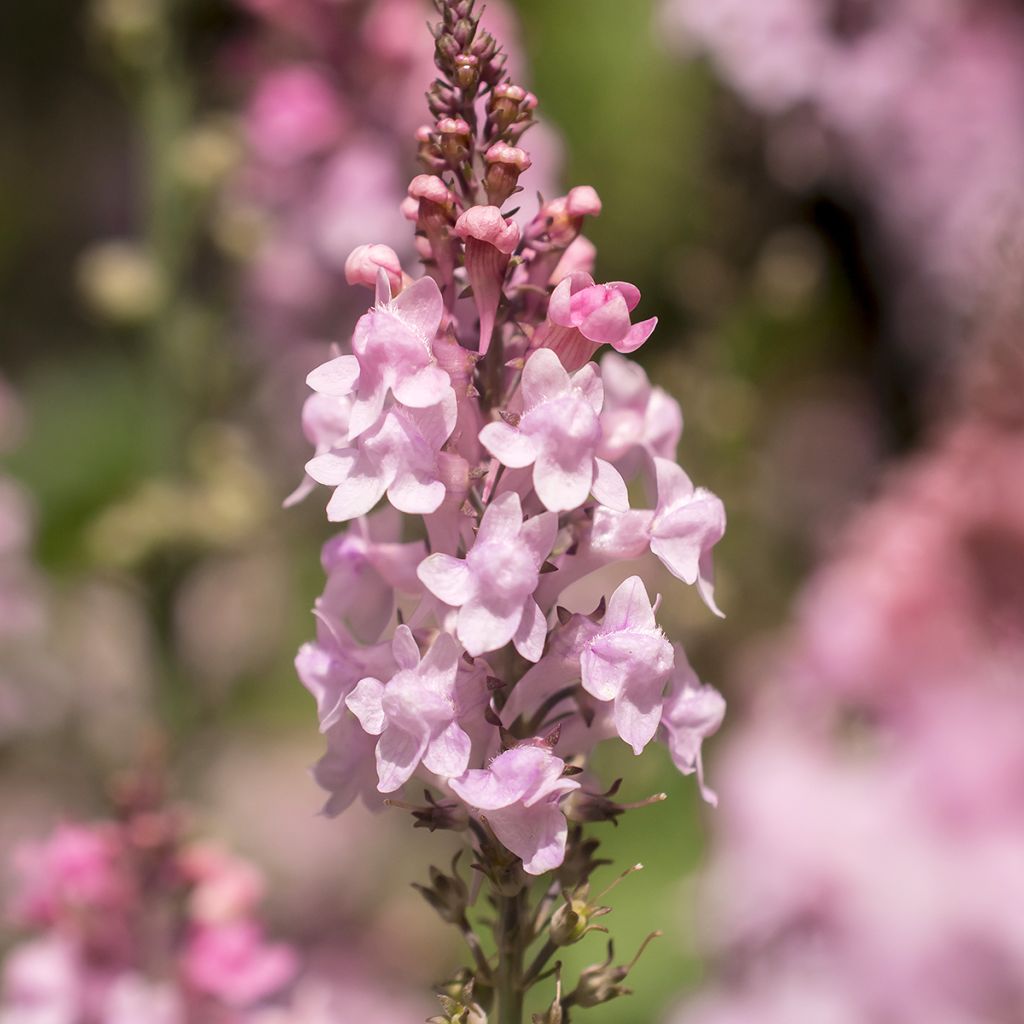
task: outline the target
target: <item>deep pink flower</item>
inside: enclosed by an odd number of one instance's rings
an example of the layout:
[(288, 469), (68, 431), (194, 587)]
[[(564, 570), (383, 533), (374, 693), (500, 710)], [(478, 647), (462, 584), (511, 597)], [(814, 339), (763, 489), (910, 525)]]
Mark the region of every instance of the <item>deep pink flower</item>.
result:
[(613, 592), (599, 630), (584, 642), (580, 656), (582, 687), (598, 700), (614, 702), (613, 716), (617, 733), (638, 755), (654, 736), (661, 721), (665, 686), (673, 667), (673, 649), (662, 630), (657, 626), (653, 608), (642, 580), (636, 575), (626, 580)]
[(261, 159), (271, 164), (293, 164), (324, 151), (336, 142), (344, 127), (345, 118), (338, 95), (329, 82), (318, 72), (308, 65), (297, 65), (275, 71), (264, 77), (246, 115), (246, 133), (250, 144)]
[(523, 373), (521, 389), (523, 407), (515, 426), (509, 422), (491, 422), (480, 431), (480, 441), (491, 454), (507, 467), (522, 468), (533, 465), (533, 484), (542, 503), (551, 511), (566, 511), (580, 507), (591, 493), (604, 505), (621, 511), (628, 507), (625, 485), (620, 474), (611, 464), (595, 456), (601, 437), (599, 417), (603, 402), (603, 389), (597, 367), (589, 363), (570, 377), (553, 351), (540, 349), (528, 356)]
[(463, 560), (441, 553), (433, 554), (419, 565), (418, 575), (423, 584), (441, 601), (459, 609), (456, 630), (459, 640), (473, 657), (501, 648), (511, 641), (525, 658), (534, 662), (540, 658), (547, 629), (544, 616), (532, 595), (537, 586), (540, 569), (552, 549), (558, 528), (557, 515), (548, 511), (524, 522), (520, 500), (515, 492), (506, 492), (495, 499), (485, 510), (474, 545)]
[(533, 343), (535, 347), (549, 348), (556, 352), (567, 370), (573, 371), (587, 363), (602, 344), (611, 344), (617, 352), (631, 353), (641, 346), (651, 335), (657, 324), (656, 316), (632, 325), (629, 314), (639, 303), (641, 292), (634, 286), (623, 281), (597, 285), (589, 274), (576, 271), (561, 280), (550, 297), (546, 322), (539, 327)]
[(485, 770), (473, 769), (449, 783), (452, 790), (470, 806), (482, 812), (497, 837), (510, 851), (523, 859), (523, 868), (527, 873), (537, 875), (557, 868), (564, 859), (568, 825), (559, 804), (567, 794), (579, 788), (581, 783), (564, 776), (565, 762), (551, 752), (549, 747), (540, 743), (525, 743), (499, 754)]
[(250, 1006), (275, 993), (294, 977), (298, 964), (295, 952), (287, 945), (266, 943), (261, 928), (253, 921), (238, 921), (234, 923), (197, 927), (189, 937), (182, 958), (181, 966), (187, 981), (200, 992), (213, 996), (232, 1007), (243, 1008)]
[(422, 657), (411, 630), (402, 624), (394, 635), (393, 654), (399, 670), (385, 683), (375, 678), (363, 678), (345, 701), (347, 706), (358, 719), (366, 732), (379, 737), (375, 750), (380, 793), (394, 792), (407, 782), (421, 762), (430, 771), (444, 777), (460, 776), (468, 766), (471, 749), (470, 738), (458, 723), (459, 713), (456, 684), (460, 651), (453, 638), (445, 633), (440, 634), (426, 655)]

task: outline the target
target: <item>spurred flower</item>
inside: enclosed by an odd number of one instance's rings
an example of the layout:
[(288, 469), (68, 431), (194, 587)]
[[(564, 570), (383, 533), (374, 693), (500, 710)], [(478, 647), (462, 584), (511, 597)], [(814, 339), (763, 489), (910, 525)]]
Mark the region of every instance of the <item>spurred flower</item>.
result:
[(548, 511), (524, 522), (519, 495), (507, 491), (495, 499), (485, 510), (474, 545), (463, 560), (439, 552), (424, 560), (417, 570), (420, 581), (441, 601), (459, 609), (456, 630), (459, 640), (473, 657), (501, 648), (511, 641), (519, 652), (530, 661), (537, 661), (541, 655), (547, 628), (544, 616), (533, 597), (539, 578), (540, 569), (551, 550), (558, 530), (557, 515)]
[(313, 370), (307, 377), (308, 385), (317, 393), (337, 397), (355, 394), (349, 420), (349, 441), (354, 440), (379, 422), (389, 391), (404, 406), (419, 409), (435, 406), (453, 396), (450, 379), (437, 364), (431, 347), (443, 316), (443, 303), (436, 282), (427, 276), (416, 281), (393, 300), (387, 273), (382, 269), (378, 272), (376, 305), (357, 322), (352, 344), (354, 354), (339, 356)]
[(376, 427), (356, 439), (354, 447), (338, 449), (314, 457), (305, 467), (309, 476), (319, 483), (336, 488), (327, 506), (330, 521), (344, 521), (369, 513), (386, 492), (392, 505), (400, 511), (412, 514), (426, 514), (435, 511), (444, 499), (446, 491), (438, 456), (442, 446), (451, 434), (457, 415), (454, 395), (449, 387), (444, 402), (428, 408), (412, 409), (395, 405), (386, 411)]
[(617, 469), (595, 455), (601, 436), (599, 417), (603, 402), (603, 388), (597, 367), (589, 363), (570, 377), (553, 351), (540, 348), (528, 357), (523, 373), (521, 387), (523, 407), (516, 426), (509, 422), (491, 422), (480, 431), (480, 441), (491, 454), (507, 467), (522, 468), (533, 465), (533, 483), (539, 499), (550, 511), (566, 511), (580, 507), (591, 493), (602, 504), (623, 511), (629, 506), (625, 485)]
[(366, 732), (380, 737), (375, 748), (380, 793), (394, 792), (408, 780), (421, 762), (430, 771), (444, 777), (460, 776), (468, 766), (471, 748), (470, 738), (458, 723), (459, 712), (456, 685), (460, 650), (452, 637), (442, 632), (422, 660), (411, 630), (403, 624), (396, 631), (393, 643), (393, 654), (399, 670), (386, 684), (375, 677), (362, 679), (345, 701)]
[(546, 321), (538, 329), (533, 345), (551, 349), (557, 353), (566, 369), (572, 371), (587, 363), (602, 344), (611, 344), (617, 352), (632, 353), (647, 340), (657, 325), (656, 316), (632, 325), (629, 313), (639, 304), (640, 292), (636, 287), (623, 281), (597, 285), (589, 274), (576, 271), (561, 280), (550, 297)]
[(580, 783), (564, 776), (565, 762), (554, 754), (545, 743), (531, 742), (519, 745), (497, 756), (485, 770), (469, 770), (460, 778), (449, 781), (450, 788), (470, 806), (482, 812), (498, 839), (513, 853), (522, 858), (524, 871), (537, 875), (558, 867), (564, 859), (568, 825), (559, 803), (569, 793), (581, 787)]
[(602, 357), (600, 365), (604, 391), (604, 405), (600, 416), (602, 437), (599, 454), (617, 466), (627, 478), (634, 475), (644, 454), (674, 460), (683, 428), (683, 417), (679, 404), (662, 387), (653, 387), (642, 366), (609, 351)]
[(397, 593), (416, 594), (422, 590), (416, 575), (417, 566), (428, 554), (424, 541), (398, 543), (402, 523), (393, 509), (385, 507), (371, 517), (359, 519), (346, 531), (327, 542), (322, 549), (321, 563), (327, 576), (326, 586), (316, 605), (317, 612), (331, 623), (343, 625), (357, 640), (366, 643), (376, 643), (395, 611)]
[(604, 560), (639, 557), (648, 547), (673, 575), (689, 584), (696, 584), (701, 597), (715, 614), (722, 615), (714, 600), (712, 549), (725, 533), (725, 512), (721, 499), (703, 487), (695, 488), (682, 467), (666, 459), (654, 458), (658, 495), (656, 510), (632, 510), (622, 513), (601, 509), (596, 510), (591, 537), (591, 552)]
[(673, 648), (656, 622), (653, 608), (641, 577), (633, 576), (622, 583), (612, 594), (599, 632), (584, 643), (580, 658), (582, 684), (584, 689), (599, 700), (614, 702), (613, 713), (616, 730), (638, 755), (654, 736), (661, 721), (665, 686), (673, 667)]
[(702, 741), (716, 732), (721, 725), (726, 711), (726, 701), (713, 686), (701, 683), (680, 646), (675, 645), (675, 664), (662, 712), (661, 726), (672, 760), (679, 771), (685, 775), (696, 772), (700, 790), (705, 801), (715, 807), (718, 802), (717, 794), (705, 785), (702, 756)]

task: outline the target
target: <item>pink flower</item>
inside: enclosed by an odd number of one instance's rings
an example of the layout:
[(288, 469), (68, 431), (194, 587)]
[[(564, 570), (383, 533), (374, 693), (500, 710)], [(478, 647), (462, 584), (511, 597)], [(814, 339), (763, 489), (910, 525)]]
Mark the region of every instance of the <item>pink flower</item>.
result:
[(121, 850), (115, 832), (107, 827), (65, 824), (58, 827), (48, 839), (39, 843), (23, 844), (15, 851), (15, 866), (21, 882), (15, 898), (15, 917), (27, 923), (43, 925), (54, 923), (63, 913), (104, 912), (123, 908), (132, 897), (120, 865)]
[(661, 726), (672, 760), (679, 771), (686, 776), (696, 771), (700, 790), (705, 801), (716, 807), (718, 802), (717, 795), (705, 785), (701, 750), (703, 740), (717, 732), (724, 718), (726, 703), (721, 694), (710, 685), (702, 684), (691, 667), (682, 648), (675, 645), (675, 665), (662, 711)]
[(601, 416), (602, 441), (598, 450), (601, 456), (616, 465), (629, 478), (638, 469), (642, 453), (674, 461), (683, 426), (683, 417), (678, 403), (661, 387), (653, 387), (641, 366), (610, 351), (602, 357), (600, 365), (605, 398)]
[(488, 351), (494, 327), (495, 318), (510, 257), (519, 244), (520, 230), (515, 223), (504, 218), (497, 206), (474, 206), (461, 215), (455, 225), (455, 232), (465, 243), (465, 265), (480, 320), (480, 337), (478, 352), (482, 356)]
[(14, 1024), (63, 1024), (77, 1019), (81, 1008), (83, 983), (81, 967), (72, 944), (52, 935), (22, 944), (7, 952), (2, 969), (3, 999), (0, 1003), (0, 1020)]
[(613, 593), (599, 631), (584, 642), (580, 658), (582, 684), (584, 689), (599, 700), (614, 702), (613, 717), (617, 733), (638, 755), (654, 736), (661, 721), (665, 685), (673, 668), (673, 648), (655, 621), (653, 608), (641, 578), (635, 575), (622, 583)]
[(471, 749), (470, 738), (457, 722), (459, 711), (456, 692), (459, 652), (458, 646), (450, 635), (441, 633), (422, 660), (411, 630), (403, 624), (395, 632), (392, 651), (399, 670), (386, 684), (375, 678), (363, 678), (345, 701), (347, 706), (358, 719), (366, 732), (380, 737), (375, 749), (380, 793), (393, 792), (406, 783), (421, 762), (430, 771), (444, 777), (460, 776), (468, 766)]
[(263, 79), (247, 113), (246, 130), (248, 140), (259, 157), (269, 163), (283, 165), (296, 163), (326, 150), (336, 142), (343, 128), (345, 119), (336, 92), (324, 77), (309, 66), (298, 65), (273, 72)]
[(625, 485), (617, 470), (595, 454), (601, 439), (599, 416), (603, 402), (603, 388), (597, 368), (591, 364), (583, 367), (570, 377), (553, 351), (540, 348), (528, 357), (523, 373), (521, 388), (523, 408), (516, 425), (508, 422), (490, 422), (480, 432), (480, 441), (492, 455), (508, 468), (522, 468), (533, 465), (533, 485), (542, 503), (551, 511), (568, 511), (581, 506), (591, 492), (603, 504), (620, 511), (629, 508)]
[(307, 382), (314, 391), (337, 398), (356, 393), (349, 421), (349, 441), (354, 440), (379, 422), (389, 391), (404, 406), (417, 409), (427, 408), (454, 398), (449, 377), (437, 364), (431, 347), (443, 314), (443, 303), (436, 282), (428, 276), (416, 281), (392, 301), (388, 274), (382, 268), (379, 273), (376, 306), (358, 321), (352, 343), (353, 354), (339, 356), (315, 369), (307, 376)]
[(208, 923), (218, 923), (240, 918), (252, 911), (263, 898), (265, 886), (262, 874), (253, 864), (236, 856), (215, 843), (197, 842), (182, 851), (178, 859), (179, 867), (187, 879), (194, 883), (189, 898), (189, 914), (193, 920)]
[(322, 549), (321, 561), (327, 577), (326, 588), (316, 604), (316, 611), (332, 624), (341, 624), (358, 640), (364, 643), (376, 643), (396, 610), (396, 593), (417, 594), (422, 590), (416, 574), (417, 566), (428, 554), (423, 540), (400, 544), (393, 539), (400, 535), (401, 524), (393, 509), (385, 507), (369, 518), (361, 518), (345, 532), (327, 542)]
[[(338, 397), (315, 393), (308, 396), (303, 405), (302, 416), (302, 426), (305, 437), (314, 447), (315, 454), (320, 455), (345, 444), (348, 434), (352, 403), (351, 396)], [(303, 480), (283, 502), (285, 509), (299, 503), (315, 489), (317, 483), (308, 474), (304, 474)]]
[(522, 656), (533, 662), (540, 658), (547, 629), (544, 616), (532, 595), (537, 586), (540, 570), (554, 543), (558, 528), (557, 515), (548, 511), (524, 522), (519, 495), (507, 491), (492, 501), (483, 514), (475, 543), (464, 560), (442, 553), (435, 553), (422, 562), (417, 571), (420, 580), (440, 601), (459, 609), (456, 624), (457, 637), (473, 657), (501, 648), (511, 641)]
[(451, 434), (456, 420), (455, 398), (449, 386), (444, 402), (429, 408), (411, 409), (396, 405), (390, 408), (375, 427), (357, 439), (355, 447), (334, 450), (315, 457), (306, 464), (306, 471), (316, 482), (336, 488), (327, 506), (330, 521), (344, 521), (369, 513), (386, 492), (390, 503), (400, 511), (412, 514), (425, 514), (436, 511), (444, 499), (446, 490), (439, 461), (440, 449)]
[(241, 1008), (250, 1006), (275, 993), (293, 978), (297, 969), (297, 959), (293, 949), (283, 944), (269, 944), (265, 942), (261, 929), (252, 921), (239, 921), (234, 923), (196, 928), (189, 937), (182, 959), (182, 968), (188, 982), (201, 992), (221, 1000), (229, 1006)]
[(581, 787), (580, 783), (564, 776), (565, 762), (542, 743), (525, 743), (506, 751), (495, 758), (486, 770), (473, 769), (449, 783), (452, 790), (469, 805), (484, 813), (487, 821), (497, 837), (510, 851), (523, 859), (523, 868), (528, 874), (538, 875), (557, 868), (564, 859), (567, 834), (566, 819), (559, 805), (565, 795)]
[(654, 458), (658, 495), (656, 510), (634, 510), (623, 513), (601, 509), (596, 510), (591, 537), (591, 551), (608, 559), (639, 557), (649, 547), (671, 573), (687, 584), (696, 584), (701, 597), (715, 614), (722, 615), (714, 600), (713, 568), (711, 550), (725, 533), (725, 512), (721, 500), (705, 488), (695, 488), (682, 467), (666, 459)]
[(578, 272), (568, 275), (560, 281), (550, 297), (546, 322), (539, 327), (533, 345), (556, 351), (567, 371), (575, 370), (587, 363), (602, 344), (611, 344), (619, 353), (631, 353), (641, 346), (651, 335), (657, 324), (656, 317), (635, 324), (631, 323), (629, 313), (639, 304), (640, 292), (636, 287), (623, 281), (597, 285), (589, 274)]
[(326, 730), (327, 750), (312, 768), (313, 778), (317, 785), (329, 794), (320, 813), (329, 818), (334, 818), (349, 808), (360, 797), (365, 805), (372, 808), (380, 805), (380, 797), (377, 790), (377, 775), (373, 768), (375, 737), (365, 732), (352, 714), (340, 714)]

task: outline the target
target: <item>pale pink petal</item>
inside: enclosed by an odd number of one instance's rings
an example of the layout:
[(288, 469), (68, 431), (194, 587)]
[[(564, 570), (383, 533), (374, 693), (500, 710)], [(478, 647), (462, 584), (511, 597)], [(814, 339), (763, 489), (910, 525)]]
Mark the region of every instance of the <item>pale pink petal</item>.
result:
[(626, 512), (629, 508), (628, 491), (624, 480), (619, 472), (608, 462), (599, 458), (594, 458), (594, 477), (591, 491), (600, 504), (618, 512)]
[(457, 636), (469, 654), (474, 657), (499, 649), (511, 641), (521, 620), (523, 609), (522, 604), (509, 607), (493, 609), (484, 604), (480, 596), (475, 596), (461, 607), (457, 619)]
[(358, 360), (352, 355), (342, 355), (317, 367), (307, 375), (306, 382), (311, 389), (321, 394), (337, 397), (348, 396), (358, 384), (360, 373)]
[(373, 678), (365, 678), (359, 682), (345, 700), (345, 705), (359, 721), (363, 729), (369, 734), (379, 735), (385, 730), (386, 722), (382, 702), (385, 687), (383, 683)]
[(603, 622), (603, 630), (646, 629), (653, 629), (657, 627), (651, 602), (641, 577), (634, 575), (618, 586), (611, 596)]
[(467, 770), (471, 754), (471, 739), (454, 720), (440, 733), (432, 738), (423, 757), (423, 764), (430, 771), (445, 778), (453, 778), (463, 775)]
[(386, 479), (365, 470), (361, 472), (353, 472), (348, 479), (336, 488), (327, 506), (327, 517), (330, 522), (343, 522), (370, 512), (385, 493)]
[(558, 397), (570, 389), (569, 375), (556, 354), (546, 347), (534, 351), (527, 359), (523, 373), (521, 385), (526, 409), (528, 410), (541, 403)]
[(416, 373), (405, 376), (397, 382), (393, 390), (396, 399), (404, 405), (414, 408), (426, 408), (437, 404), (451, 389), (451, 379), (445, 371), (437, 366), (427, 366)]
[(358, 457), (356, 449), (337, 449), (315, 456), (306, 463), (305, 470), (314, 481), (329, 487), (336, 487), (348, 480)]
[(631, 353), (635, 351), (645, 343), (656, 328), (658, 321), (658, 317), (653, 317), (633, 325), (619, 341), (612, 343), (615, 350), (621, 353)]
[(599, 700), (606, 701), (614, 700), (619, 694), (625, 681), (625, 674), (621, 666), (609, 661), (588, 647), (581, 655), (581, 668), (582, 684), (585, 690)]
[(638, 305), (641, 297), (641, 292), (636, 286), (628, 282), (618, 281), (607, 282), (606, 287), (617, 291), (623, 298), (627, 307), (630, 312)]
[(688, 500), (694, 492), (694, 487), (690, 479), (683, 469), (677, 463), (661, 458), (654, 458), (658, 495), (658, 508), (669, 508), (674, 505)]
[(553, 870), (562, 864), (565, 854), (567, 835), (567, 823), (564, 815), (556, 804), (545, 804), (529, 808), (515, 806), (492, 812), (487, 818), (498, 839), (513, 853), (522, 858), (524, 872), (533, 875), (539, 875)]
[(653, 739), (661, 722), (663, 698), (664, 679), (661, 682), (646, 680), (639, 685), (635, 684), (624, 687), (616, 699), (613, 714), (616, 730), (620, 738), (632, 747), (634, 754), (639, 755), (647, 744)]
[(282, 504), (283, 508), (288, 509), (293, 507), (302, 502), (316, 487), (316, 482), (310, 476), (305, 475), (300, 483), (284, 500)]
[(589, 458), (571, 465), (563, 465), (556, 456), (545, 453), (536, 462), (533, 473), (533, 483), (538, 496), (547, 510), (556, 512), (576, 509), (585, 503), (590, 493), (593, 481), (593, 459)]
[(387, 490), (388, 498), (395, 507), (406, 514), (415, 515), (425, 515), (435, 512), (443, 503), (446, 492), (444, 484), (437, 480), (426, 481), (418, 479), (410, 474), (401, 474)]
[(427, 739), (414, 736), (393, 725), (389, 725), (382, 734), (376, 746), (376, 761), (379, 781), (378, 790), (383, 793), (393, 792), (401, 787), (412, 775), (421, 760), (427, 745)]
[(513, 541), (518, 537), (523, 526), (523, 515), (519, 495), (512, 490), (498, 496), (488, 505), (483, 514), (477, 535), (477, 543), (482, 545), (494, 542)]
[(406, 288), (392, 304), (392, 311), (427, 342), (432, 341), (438, 329), (443, 313), (443, 299), (436, 281), (431, 276), (424, 276)]
[(444, 689), (450, 695), (454, 683), (460, 652), (454, 638), (449, 633), (440, 633), (425, 656), (420, 664), (421, 675), (440, 676), (446, 678)]
[(392, 642), (392, 652), (399, 670), (408, 671), (416, 669), (420, 662), (420, 653), (418, 645), (409, 627), (403, 624), (397, 627)]
[(544, 644), (547, 633), (547, 624), (544, 616), (535, 600), (531, 597), (527, 601), (520, 623), (513, 637), (513, 642), (520, 655), (528, 661), (536, 663), (543, 655)]
[(424, 560), (417, 569), (418, 578), (428, 590), (444, 603), (456, 607), (463, 605), (473, 595), (473, 581), (468, 567), (465, 561), (446, 554), (436, 553)]
[(592, 363), (587, 363), (572, 375), (572, 386), (582, 393), (595, 413), (600, 414), (604, 404), (604, 398), (605, 392), (603, 380), (596, 364)]
[(538, 455), (533, 441), (505, 422), (496, 421), (485, 425), (480, 432), (479, 437), (480, 442), (492, 456), (509, 468), (523, 468), (533, 463)]
[(592, 551), (612, 558), (625, 560), (640, 557), (648, 550), (650, 542), (650, 528), (654, 515), (654, 511), (644, 510), (617, 512), (603, 507), (595, 509), (590, 541)]
[(540, 566), (551, 553), (558, 533), (558, 515), (553, 512), (545, 512), (534, 516), (524, 522), (519, 536), (519, 540), (529, 552), (537, 566)]

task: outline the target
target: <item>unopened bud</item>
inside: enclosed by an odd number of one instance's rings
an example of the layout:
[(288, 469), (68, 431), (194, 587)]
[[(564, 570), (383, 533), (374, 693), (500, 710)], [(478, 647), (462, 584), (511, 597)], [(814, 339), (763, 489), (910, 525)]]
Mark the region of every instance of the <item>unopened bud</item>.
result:
[(378, 272), (383, 269), (387, 275), (393, 296), (401, 291), (403, 279), (401, 263), (396, 253), (389, 246), (381, 244), (359, 245), (346, 259), (344, 269), (347, 283), (351, 285), (360, 284), (372, 289), (376, 288)]
[(446, 875), (434, 866), (429, 867), (430, 883), (428, 887), (413, 882), (413, 887), (419, 892), (446, 923), (458, 924), (464, 921), (469, 900), (468, 888), (458, 872), (457, 867), (462, 851), (459, 851), (452, 860), (451, 875)]
[(487, 170), (483, 182), (490, 204), (500, 207), (517, 190), (519, 176), (531, 166), (530, 158), (523, 149), (499, 142), (491, 146), (485, 155)]
[(487, 109), (488, 120), (499, 135), (519, 118), (521, 111), (521, 105), (527, 97), (527, 91), (518, 86), (505, 83), (495, 87), (491, 94)]
[(436, 130), (440, 140), (440, 152), (448, 164), (454, 168), (468, 159), (471, 153), (472, 130), (469, 124), (462, 118), (444, 117), (437, 122)]
[(460, 53), (455, 59), (454, 63), (455, 69), (455, 81), (465, 92), (473, 91), (478, 84), (480, 79), (478, 58), (474, 54)]

